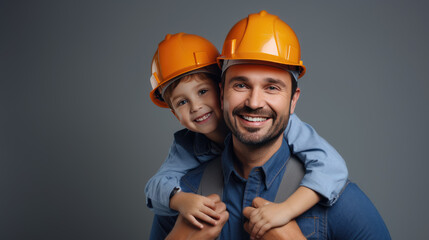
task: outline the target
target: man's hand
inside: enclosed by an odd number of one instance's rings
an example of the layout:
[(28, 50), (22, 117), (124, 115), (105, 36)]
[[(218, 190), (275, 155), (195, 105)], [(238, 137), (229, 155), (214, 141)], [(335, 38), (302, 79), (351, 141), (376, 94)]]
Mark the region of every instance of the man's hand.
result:
[(167, 237), (166, 239), (171, 240), (195, 240), (199, 239), (206, 240), (212, 240), (216, 239), (219, 235), (224, 225), (229, 218), (229, 214), (226, 210), (226, 205), (221, 201), (219, 195), (214, 194), (207, 197), (215, 202), (215, 210), (220, 216), (220, 217), (215, 226), (203, 222), (203, 227), (201, 230), (193, 225), (180, 214), (178, 218), (173, 229)]
[[(294, 220), (283, 226), (271, 229), (262, 236), (262, 240), (297, 240), (306, 239), (297, 224)], [(257, 197), (253, 200), (252, 205), (255, 207), (247, 207), (243, 210), (243, 214), (246, 218), (250, 218), (251, 214), (255, 209), (271, 203), (265, 199)], [(250, 229), (248, 221), (244, 225), (245, 230), (250, 234), (252, 229)]]
[(216, 221), (220, 218), (219, 214), (215, 212), (215, 203), (214, 199), (196, 194), (192, 193), (183, 192), (179, 192), (173, 196), (170, 200), (170, 207), (175, 210), (179, 211), (181, 216), (182, 216), (191, 223), (195, 226), (199, 228), (203, 228), (202, 222), (208, 223), (212, 225), (216, 225)]

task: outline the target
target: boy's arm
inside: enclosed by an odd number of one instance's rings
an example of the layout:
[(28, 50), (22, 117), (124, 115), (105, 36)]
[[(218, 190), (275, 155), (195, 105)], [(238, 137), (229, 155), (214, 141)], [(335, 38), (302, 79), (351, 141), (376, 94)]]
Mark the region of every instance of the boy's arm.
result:
[(308, 124), (300, 120), (296, 114), (292, 114), (290, 117), (289, 123), (284, 135), (288, 143), (293, 154), (299, 158), (305, 164), (306, 173), (301, 183), (301, 185), (311, 189), (320, 194), (324, 199), (323, 204), (330, 205), (334, 204), (348, 177), (348, 172), (345, 161), (343, 159), (339, 154), (328, 142), (318, 135), (314, 129)]
[[(254, 238), (259, 239), (270, 229), (283, 226), (302, 214), (320, 201), (321, 197), (317, 193), (310, 189), (302, 186), (300, 186), (287, 200), (281, 203), (271, 203), (263, 199), (258, 197), (253, 200), (252, 205), (257, 208), (252, 210), (248, 217), (249, 221), (248, 226), (250, 235)], [(264, 200), (265, 204), (261, 204)]]
[(168, 156), (158, 171), (148, 182), (145, 187), (146, 201), (147, 206), (156, 214), (161, 215), (174, 215), (178, 213), (169, 207), (170, 201), (170, 195), (174, 188), (180, 187), (180, 178), (186, 174), (188, 170), (193, 169), (201, 164), (194, 154), (194, 141), (195, 133), (189, 131), (185, 129), (175, 133), (175, 138), (171, 147), (170, 148)]
[[(266, 240), (284, 240), (291, 239), (295, 240), (302, 239), (306, 239), (302, 233), (299, 227), (296, 222), (292, 220), (285, 225), (267, 229), (257, 235)], [(251, 219), (251, 215), (258, 209), (275, 204), (275, 203), (267, 201), (268, 200), (258, 197), (252, 201), (252, 207), (247, 207), (243, 209), (243, 214), (246, 218)], [(253, 232), (252, 225), (250, 221), (244, 224), (244, 229), (250, 234), (254, 237), (255, 235)], [(278, 211), (275, 215), (279, 215)]]

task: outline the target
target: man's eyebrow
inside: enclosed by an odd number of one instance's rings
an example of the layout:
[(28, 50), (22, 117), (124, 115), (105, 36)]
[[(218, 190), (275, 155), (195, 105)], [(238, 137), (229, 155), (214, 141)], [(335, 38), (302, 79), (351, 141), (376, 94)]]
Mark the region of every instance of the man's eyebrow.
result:
[(248, 80), (248, 78), (244, 76), (236, 76), (234, 77), (233, 77), (228, 81), (232, 83), (235, 82), (247, 82)]
[(264, 81), (268, 82), (268, 83), (280, 85), (280, 86), (285, 88), (287, 87), (285, 83), (285, 82), (279, 79), (269, 78), (265, 78)]
[[(272, 84), (276, 84), (284, 88), (287, 88), (287, 86), (285, 82), (279, 79), (273, 78), (267, 77), (269, 78), (264, 78), (264, 82)], [(250, 80), (247, 77), (243, 76), (234, 76), (236, 77), (232, 77), (229, 81), (230, 83), (239, 82), (247, 82)]]

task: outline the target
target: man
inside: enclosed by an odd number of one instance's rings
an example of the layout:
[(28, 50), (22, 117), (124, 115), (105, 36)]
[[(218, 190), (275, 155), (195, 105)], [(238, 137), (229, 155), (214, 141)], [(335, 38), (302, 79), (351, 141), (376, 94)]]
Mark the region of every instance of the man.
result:
[[(171, 231), (169, 238), (176, 239), (199, 235), (207, 239), (213, 239), (219, 236), (222, 239), (249, 239), (247, 219), (254, 210), (274, 201), (282, 179), (290, 153), (282, 135), (287, 125), (290, 114), (293, 114), (301, 92), (295, 81), (306, 72), (301, 60), (298, 40), (290, 27), (275, 16), (263, 11), (258, 14), (252, 14), (247, 18), (240, 21), (232, 28), (225, 41), (222, 54), (219, 58), (222, 69), (221, 101), (225, 121), (232, 134), (225, 141), (225, 148), (221, 157), (223, 181), (222, 201), (226, 204), (227, 213), (224, 206), (215, 195), (210, 196), (218, 202), (216, 209), (222, 216), (216, 226), (207, 225), (201, 230), (193, 229), (179, 216), (175, 227), (173, 218), (155, 216), (151, 238), (163, 238)], [(368, 198), (355, 184), (348, 182), (336, 203), (331, 207), (316, 205), (296, 219), (302, 233), (307, 239), (390, 239), (389, 233), (382, 219)], [(206, 169), (207, 164), (190, 172), (182, 178), (181, 185), (184, 191), (196, 192)], [(285, 227), (268, 231), (262, 238), (280, 237), (276, 239), (286, 239), (288, 231)], [(303, 235), (297, 234), (290, 239), (299, 239)]]

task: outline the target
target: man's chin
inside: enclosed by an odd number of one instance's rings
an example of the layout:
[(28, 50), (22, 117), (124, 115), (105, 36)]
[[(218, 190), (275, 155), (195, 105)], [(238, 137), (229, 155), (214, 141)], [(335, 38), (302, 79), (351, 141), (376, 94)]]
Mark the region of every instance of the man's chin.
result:
[[(257, 132), (261, 130), (261, 128), (248, 127), (244, 127), (244, 128), (247, 132), (247, 134), (252, 134)], [(246, 134), (245, 132), (243, 135)]]
[(244, 144), (254, 146), (260, 146), (264, 145), (272, 140), (271, 138), (268, 138), (262, 134), (261, 135), (258, 131), (252, 132), (248, 131), (250, 132), (244, 133), (240, 133), (234, 134), (238, 141), (239, 141)]

